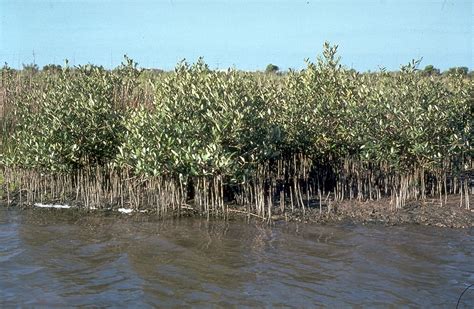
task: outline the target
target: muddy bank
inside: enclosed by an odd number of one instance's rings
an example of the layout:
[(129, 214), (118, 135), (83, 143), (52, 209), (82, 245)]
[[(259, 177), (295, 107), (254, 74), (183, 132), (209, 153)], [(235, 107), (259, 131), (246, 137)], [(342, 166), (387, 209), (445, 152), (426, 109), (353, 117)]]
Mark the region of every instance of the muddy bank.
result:
[[(410, 224), (454, 228), (474, 228), (474, 209), (469, 210), (459, 206), (459, 196), (449, 196), (447, 203), (441, 204), (438, 199), (428, 199), (424, 201), (410, 201), (402, 209), (396, 209), (390, 205), (390, 199), (383, 199), (379, 201), (344, 201), (332, 205), (330, 210), (324, 205), (321, 212), (318, 206), (305, 209), (304, 213), (300, 208), (292, 212), (287, 210), (283, 214), (275, 209), (270, 220), (254, 214), (249, 214), (244, 208), (229, 204), (227, 215), (219, 217), (225, 220), (237, 220), (246, 218), (271, 222), (283, 221), (319, 224), (332, 224), (341, 223), (364, 224), (399, 225)], [(170, 211), (164, 215), (157, 213), (154, 209), (136, 210), (111, 207), (99, 209), (88, 209), (75, 205), (69, 209), (48, 208), (20, 205), (14, 202), (7, 206), (26, 209), (34, 209), (36, 213), (54, 216), (55, 214), (67, 212), (74, 218), (78, 219), (82, 216), (89, 216), (130, 218), (147, 221), (152, 220), (186, 217), (207, 217), (188, 205), (183, 207), (180, 211)], [(5, 202), (0, 201), (0, 207), (7, 207)], [(220, 219), (215, 217), (211, 215), (211, 219)], [(472, 206), (472, 197), (470, 203)]]
[(450, 196), (445, 204), (442, 205), (438, 199), (428, 199), (424, 201), (410, 201), (402, 209), (395, 209), (391, 207), (389, 199), (383, 199), (379, 201), (366, 201), (362, 202), (352, 201), (346, 201), (338, 203), (332, 206), (333, 209), (329, 212), (324, 207), (322, 212), (317, 208), (312, 208), (306, 209), (305, 214), (300, 211), (292, 215), (286, 215), (276, 214), (272, 217), (277, 220), (283, 220), (315, 223), (324, 224), (344, 222), (359, 224), (373, 224), (394, 225), (411, 224), (455, 228), (469, 228), (474, 227), (474, 209), (468, 209), (459, 206), (459, 196)]

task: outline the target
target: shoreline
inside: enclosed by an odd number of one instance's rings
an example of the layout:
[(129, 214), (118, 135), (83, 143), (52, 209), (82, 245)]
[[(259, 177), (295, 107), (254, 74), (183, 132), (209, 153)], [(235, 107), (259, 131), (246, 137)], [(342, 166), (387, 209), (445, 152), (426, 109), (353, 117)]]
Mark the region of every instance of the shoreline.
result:
[[(388, 226), (411, 225), (420, 225), (446, 228), (467, 229), (474, 227), (474, 209), (467, 209), (459, 206), (459, 195), (448, 196), (447, 203), (440, 204), (439, 199), (432, 199), (408, 201), (404, 208), (398, 209), (391, 207), (389, 198), (384, 198), (378, 201), (363, 201), (347, 200), (333, 204), (330, 212), (325, 206), (321, 213), (319, 207), (307, 207), (303, 215), (302, 209), (296, 209), (292, 212), (288, 211), (281, 213), (275, 209), (270, 220), (248, 212), (242, 207), (229, 206), (226, 216), (210, 216), (209, 219), (216, 220), (231, 220), (248, 219), (259, 220), (270, 223), (285, 222), (295, 222), (320, 225), (328, 225), (344, 223), (365, 225), (372, 224)], [(185, 207), (178, 211), (170, 211), (166, 214), (159, 215), (155, 209), (138, 210), (127, 208), (119, 208), (113, 207), (90, 209), (78, 206), (70, 206), (55, 204), (49, 204), (29, 205), (19, 205), (14, 202), (8, 205), (4, 201), (0, 201), (0, 207), (5, 208), (31, 210), (43, 212), (68, 213), (72, 216), (114, 216), (122, 218), (141, 218), (163, 220), (191, 217), (204, 219), (209, 218), (204, 214), (200, 214), (191, 207)]]
[(424, 201), (417, 200), (409, 201), (402, 209), (395, 209), (391, 207), (389, 198), (382, 199), (378, 201), (366, 201), (362, 202), (352, 201), (346, 201), (340, 202), (334, 205), (334, 211), (330, 213), (324, 212), (320, 214), (318, 209), (311, 209), (309, 213), (295, 220), (311, 223), (320, 224), (340, 223), (344, 222), (356, 224), (376, 224), (389, 226), (402, 225), (420, 225), (441, 227), (448, 228), (465, 228), (469, 229), (474, 227), (474, 209), (467, 209), (463, 207), (459, 207), (459, 196), (449, 196), (446, 204), (441, 205), (438, 199), (428, 199)]

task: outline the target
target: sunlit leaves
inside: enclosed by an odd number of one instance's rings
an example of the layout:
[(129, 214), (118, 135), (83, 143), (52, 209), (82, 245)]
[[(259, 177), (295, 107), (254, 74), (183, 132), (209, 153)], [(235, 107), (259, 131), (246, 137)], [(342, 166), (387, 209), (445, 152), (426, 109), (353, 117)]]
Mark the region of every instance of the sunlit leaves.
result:
[[(315, 162), (340, 162), (346, 158), (386, 166), (395, 172), (404, 173), (419, 168), (434, 170), (445, 167), (447, 162), (460, 162), (472, 153), (472, 112), (474, 89), (472, 81), (456, 76), (427, 77), (417, 72), (417, 63), (413, 62), (396, 72), (358, 73), (341, 66), (336, 47), (326, 44), (322, 55), (315, 64), (308, 60), (305, 70), (288, 72), (282, 76), (247, 73), (234, 70), (212, 71), (201, 58), (195, 64), (179, 63), (175, 70), (158, 78), (142, 79), (142, 72), (134, 61), (126, 57), (124, 64), (111, 72), (92, 65), (64, 69), (58, 74), (50, 74), (34, 80), (29, 91), (15, 96), (15, 128), (11, 150), (1, 155), (1, 161), (28, 167), (67, 171), (90, 165), (112, 164), (117, 167), (130, 168), (137, 175), (152, 175), (223, 176), (238, 181), (253, 174), (257, 166), (277, 160), (288, 160), (301, 153)], [(153, 105), (148, 107), (138, 99), (145, 89), (152, 89)]]

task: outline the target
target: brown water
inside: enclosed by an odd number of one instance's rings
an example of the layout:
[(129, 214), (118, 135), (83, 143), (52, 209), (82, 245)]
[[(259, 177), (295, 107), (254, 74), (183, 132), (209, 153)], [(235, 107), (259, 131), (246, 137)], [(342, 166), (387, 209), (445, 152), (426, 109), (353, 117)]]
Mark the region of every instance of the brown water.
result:
[[(369, 306), (402, 305), (428, 307), (437, 306), (455, 308), (459, 296), (465, 287), (474, 282), (474, 231), (420, 227), (342, 226), (324, 226), (281, 224), (271, 227), (259, 223), (229, 222), (190, 219), (159, 221), (126, 217), (71, 216), (71, 211), (19, 211), (0, 208), (0, 307), (17, 306), (100, 306), (127, 307), (179, 306), (206, 307), (213, 305), (220, 307), (297, 307), (371, 305)], [(470, 290), (461, 299), (461, 307), (474, 306), (474, 291)]]

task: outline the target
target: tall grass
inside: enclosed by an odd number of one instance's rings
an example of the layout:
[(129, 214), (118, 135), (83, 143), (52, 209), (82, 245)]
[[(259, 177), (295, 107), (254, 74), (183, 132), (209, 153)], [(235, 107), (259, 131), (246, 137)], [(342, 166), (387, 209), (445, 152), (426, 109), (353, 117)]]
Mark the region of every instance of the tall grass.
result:
[(91, 65), (64, 69), (56, 74), (23, 75), (6, 68), (2, 70), (2, 143), (1, 162), (9, 201), (14, 190), (16, 202), (25, 203), (47, 200), (77, 203), (85, 207), (128, 206), (135, 208), (155, 208), (161, 214), (191, 209), (205, 216), (226, 216), (230, 204), (245, 207), (248, 212), (268, 219), (276, 212), (306, 211), (310, 207), (329, 208), (332, 202), (346, 199), (371, 200), (391, 197), (393, 208), (402, 208), (408, 200), (436, 196), (443, 204), (448, 194), (461, 194), (461, 206), (469, 208), (469, 180), (466, 174), (472, 170), (472, 137), (474, 90), (473, 81), (459, 76), (428, 77), (416, 71), (416, 62), (403, 67), (399, 72), (361, 74), (340, 65), (336, 47), (326, 44), (322, 56), (314, 63), (308, 61), (306, 69), (289, 73), (279, 77), (230, 70), (223, 72), (211, 70), (201, 59), (194, 64), (180, 63), (172, 73), (150, 78), (129, 58), (113, 72)]

